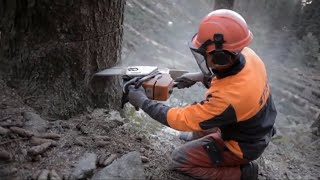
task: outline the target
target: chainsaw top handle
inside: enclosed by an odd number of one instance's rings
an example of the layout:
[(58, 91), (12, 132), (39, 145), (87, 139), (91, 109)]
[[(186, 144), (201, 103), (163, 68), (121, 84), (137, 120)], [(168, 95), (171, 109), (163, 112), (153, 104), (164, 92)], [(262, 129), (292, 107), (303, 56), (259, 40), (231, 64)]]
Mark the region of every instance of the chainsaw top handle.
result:
[(142, 77), (133, 77), (131, 80), (130, 77), (126, 76), (123, 77), (124, 80), (129, 79), (128, 81), (123, 84), (123, 93), (127, 94), (129, 90), (129, 88), (128, 90), (129, 85), (134, 85), (136, 89), (140, 87), (143, 83), (144, 82), (149, 80), (155, 77), (156, 75), (161, 74), (161, 73), (157, 71), (155, 72), (150, 74)]

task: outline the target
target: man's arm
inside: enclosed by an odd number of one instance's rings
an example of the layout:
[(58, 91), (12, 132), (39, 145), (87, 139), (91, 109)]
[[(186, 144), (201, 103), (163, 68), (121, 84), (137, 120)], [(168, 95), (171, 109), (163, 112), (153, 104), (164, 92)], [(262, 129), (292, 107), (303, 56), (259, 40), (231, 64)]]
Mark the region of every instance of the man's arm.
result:
[(129, 102), (135, 106), (139, 106), (143, 110), (151, 117), (161, 123), (174, 129), (182, 131), (197, 131), (209, 129), (237, 121), (235, 112), (232, 106), (226, 102), (224, 100), (221, 95), (217, 94), (213, 95), (214, 94), (209, 95), (205, 101), (184, 107), (175, 107), (173, 108), (163, 104), (156, 101), (150, 100), (145, 97), (144, 91), (143, 87), (139, 89), (131, 89), (129, 92)]
[(179, 89), (188, 88), (195, 84), (197, 82), (202, 82), (206, 88), (209, 88), (212, 77), (210, 77), (204, 76), (202, 72), (196, 72), (194, 73), (186, 73), (176, 79), (175, 78), (174, 84), (175, 82), (174, 87), (177, 87)]

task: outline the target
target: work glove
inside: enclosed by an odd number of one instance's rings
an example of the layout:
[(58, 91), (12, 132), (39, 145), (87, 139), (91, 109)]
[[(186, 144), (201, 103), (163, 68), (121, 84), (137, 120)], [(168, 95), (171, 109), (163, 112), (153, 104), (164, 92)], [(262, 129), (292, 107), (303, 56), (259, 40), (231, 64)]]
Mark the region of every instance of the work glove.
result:
[(145, 92), (145, 90), (141, 85), (139, 88), (135, 88), (134, 85), (130, 85), (128, 88), (128, 99), (129, 101), (136, 109), (137, 110), (142, 107), (142, 106), (144, 102), (144, 101), (148, 99)]
[(195, 84), (197, 82), (202, 82), (204, 78), (204, 76), (202, 72), (197, 72), (195, 73), (186, 73), (176, 79), (175, 79), (174, 83), (174, 87), (177, 87), (179, 89), (188, 88)]

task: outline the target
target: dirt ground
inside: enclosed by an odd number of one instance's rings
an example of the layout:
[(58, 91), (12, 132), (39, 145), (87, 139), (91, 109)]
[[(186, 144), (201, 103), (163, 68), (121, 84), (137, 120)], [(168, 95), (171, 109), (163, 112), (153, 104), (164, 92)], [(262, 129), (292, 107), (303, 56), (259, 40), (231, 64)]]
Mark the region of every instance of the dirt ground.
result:
[[(11, 131), (0, 136), (0, 147), (2, 155), (4, 151), (11, 155), (6, 159), (2, 157), (0, 167), (0, 176), (4, 179), (31, 179), (40, 170), (55, 170), (59, 176), (67, 178), (78, 160), (87, 152), (95, 153), (100, 158), (106, 155), (114, 154), (118, 157), (132, 151), (138, 151), (146, 158), (147, 163), (144, 163), (145, 173), (147, 179), (189, 179), (180, 174), (166, 170), (166, 165), (170, 159), (170, 154), (174, 148), (172, 144), (167, 143), (159, 143), (158, 138), (154, 136), (150, 136), (148, 132), (141, 130), (142, 125), (137, 125), (136, 121), (126, 118), (121, 117), (120, 112), (104, 109), (95, 109), (85, 114), (66, 120), (44, 120), (48, 124), (43, 126), (44, 132), (31, 131), (35, 136), (31, 136), (21, 134)], [(25, 106), (22, 100), (13, 89), (8, 88), (2, 81), (1, 83), (0, 90), (2, 94), (0, 102), (1, 107), (0, 112), (0, 126), (7, 130), (19, 127), (26, 129), (26, 118), (22, 115), (26, 112), (34, 112), (32, 108)], [(54, 140), (57, 144), (46, 151), (36, 156), (30, 155), (29, 151), (34, 145), (31, 137), (38, 137), (42, 134), (51, 132), (59, 135), (58, 140)], [(97, 171), (101, 169), (101, 167), (94, 170)], [(37, 126), (37, 124), (32, 125)]]
[[(176, 136), (177, 132), (165, 129), (141, 112), (136, 112), (129, 106), (121, 112), (114, 111), (110, 109), (89, 109), (84, 113), (70, 119), (52, 119), (48, 117), (39, 117), (35, 111), (24, 103), (27, 99), (22, 96), (24, 92), (17, 92), (13, 89), (6, 86), (5, 82), (0, 78), (0, 175), (1, 179), (31, 179), (41, 170), (55, 170), (59, 176), (67, 178), (80, 158), (87, 152), (96, 154), (98, 158), (97, 166), (93, 173), (98, 171), (105, 166), (98, 163), (113, 154), (117, 157), (132, 151), (137, 151), (141, 153), (146, 179), (193, 179), (167, 169), (171, 152), (182, 143)], [(265, 61), (268, 70), (271, 89), (278, 112), (276, 125), (278, 132), (263, 155), (258, 161), (260, 165), (259, 179), (320, 179), (320, 173), (320, 143), (314, 122), (320, 112), (320, 75), (318, 69), (310, 69), (296, 65), (285, 60), (279, 64), (279, 59), (285, 59), (291, 44), (282, 40), (287, 38), (285, 33), (278, 33), (268, 41), (259, 37), (262, 33), (255, 33), (257, 42), (253, 48)], [(178, 34), (170, 25), (169, 20), (176, 29), (186, 28), (193, 24), (196, 17), (184, 12), (182, 8), (188, 8), (187, 4), (174, 11), (176, 19), (168, 19), (171, 12), (172, 3), (179, 1), (163, 1), (159, 4), (155, 1), (141, 1), (131, 0), (126, 4), (133, 9), (126, 11), (130, 18), (125, 21), (125, 35), (123, 45), (123, 64), (132, 64), (144, 57), (152, 57), (148, 63), (152, 64), (157, 62), (164, 65), (169, 59), (173, 67), (188, 68), (185, 62), (179, 61), (184, 58), (191, 59), (186, 53), (186, 49), (181, 48), (186, 39), (179, 38), (191, 34), (192, 28), (187, 29), (184, 33), (176, 35), (179, 40), (174, 42), (165, 36), (169, 34)], [(201, 96), (199, 91), (195, 94), (190, 90), (175, 92), (169, 104), (176, 105), (183, 105), (193, 100), (194, 96)], [(162, 16), (155, 22), (146, 22), (142, 25), (129, 20), (134, 16), (134, 11), (145, 17), (154, 17), (155, 13)], [(35, 137), (49, 139), (46, 151), (39, 153), (34, 153)], [(148, 48), (145, 55), (139, 53), (146, 45)], [(187, 17), (185, 24), (174, 25)], [(51, 133), (51, 137), (45, 136), (45, 133)], [(22, 132), (19, 128), (30, 129)], [(150, 28), (156, 25), (163, 28)], [(287, 49), (281, 49), (277, 47), (287, 47)], [(92, 173), (86, 177), (91, 178)], [(164, 28), (170, 28), (167, 32)]]

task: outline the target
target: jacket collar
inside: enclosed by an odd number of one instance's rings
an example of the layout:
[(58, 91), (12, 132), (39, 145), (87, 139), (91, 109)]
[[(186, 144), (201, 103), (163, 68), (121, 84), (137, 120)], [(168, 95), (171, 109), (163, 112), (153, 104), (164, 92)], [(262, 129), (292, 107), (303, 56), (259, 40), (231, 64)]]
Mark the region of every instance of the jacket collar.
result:
[(241, 53), (238, 58), (237, 62), (228, 69), (223, 71), (219, 71), (212, 69), (212, 71), (215, 75), (218, 78), (216, 79), (220, 79), (237, 74), (238, 73), (244, 68), (246, 62), (245, 58)]

